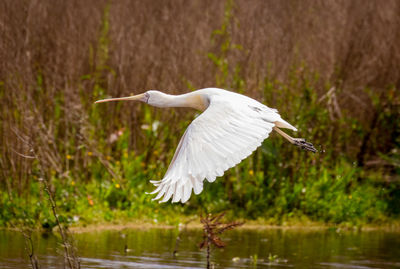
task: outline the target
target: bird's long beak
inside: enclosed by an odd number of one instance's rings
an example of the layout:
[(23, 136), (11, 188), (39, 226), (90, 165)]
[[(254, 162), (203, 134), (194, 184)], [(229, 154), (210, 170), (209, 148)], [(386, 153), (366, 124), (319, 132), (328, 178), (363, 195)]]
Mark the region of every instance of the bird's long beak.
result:
[(113, 101), (117, 101), (134, 100), (139, 101), (147, 103), (149, 97), (148, 94), (145, 93), (137, 95), (127, 97), (113, 98), (99, 100), (94, 103), (99, 103)]

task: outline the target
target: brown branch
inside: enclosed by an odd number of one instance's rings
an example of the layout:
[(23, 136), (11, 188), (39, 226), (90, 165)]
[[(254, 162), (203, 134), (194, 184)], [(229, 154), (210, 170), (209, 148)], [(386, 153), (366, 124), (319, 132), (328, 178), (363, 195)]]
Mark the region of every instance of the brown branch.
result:
[(206, 246), (207, 248), (207, 268), (210, 268), (211, 247), (214, 246), (218, 248), (222, 248), (226, 246), (226, 243), (222, 241), (219, 235), (228, 230), (230, 230), (244, 224), (244, 222), (238, 222), (222, 223), (221, 221), (224, 215), (225, 217), (225, 212), (220, 213), (220, 214), (213, 216), (209, 213), (205, 218), (201, 217), (201, 222), (203, 225), (203, 241), (199, 245), (200, 249)]

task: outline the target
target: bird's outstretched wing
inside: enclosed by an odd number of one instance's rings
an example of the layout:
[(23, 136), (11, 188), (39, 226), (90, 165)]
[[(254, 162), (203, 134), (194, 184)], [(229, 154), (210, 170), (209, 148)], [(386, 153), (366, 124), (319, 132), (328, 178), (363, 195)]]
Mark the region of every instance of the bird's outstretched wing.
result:
[(221, 96), (210, 96), (210, 103), (208, 108), (190, 124), (180, 141), (170, 165), (163, 179), (159, 181), (151, 181), (157, 188), (152, 194), (158, 193), (154, 200), (164, 198), (159, 202), (166, 202), (173, 196), (172, 202), (180, 202), (185, 203), (190, 197), (193, 188), (195, 194), (201, 193), (203, 189), (203, 182), (205, 178), (210, 182), (214, 182), (217, 176), (222, 176), (225, 171), (239, 163), (253, 152), (271, 132), (275, 121), (281, 119), (276, 110), (270, 109), (257, 102), (253, 103), (247, 100), (227, 100)]

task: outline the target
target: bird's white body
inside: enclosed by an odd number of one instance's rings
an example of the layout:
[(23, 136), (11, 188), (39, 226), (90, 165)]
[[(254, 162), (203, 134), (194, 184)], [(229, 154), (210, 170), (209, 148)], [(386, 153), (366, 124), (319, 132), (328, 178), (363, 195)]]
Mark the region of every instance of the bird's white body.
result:
[(180, 141), (169, 167), (163, 179), (158, 181), (151, 181), (157, 188), (151, 193), (158, 195), (153, 199), (165, 202), (172, 198), (172, 202), (180, 202), (184, 203), (191, 197), (192, 189), (196, 195), (203, 191), (203, 183), (206, 178), (211, 183), (218, 177), (223, 175), (225, 171), (239, 163), (259, 147), (273, 129), (278, 130), (274, 127), (287, 128), (296, 131), (296, 128), (281, 118), (276, 109), (270, 108), (255, 100), (240, 94), (217, 88), (207, 88), (180, 95), (170, 95), (156, 91), (149, 91), (138, 96), (102, 100), (97, 102), (120, 100), (139, 100), (158, 107), (191, 107), (205, 112), (194, 119), (188, 127)]
[(294, 130), (294, 127), (282, 119), (276, 110), (272, 109), (249, 97), (225, 90), (213, 88), (198, 90), (179, 97), (189, 99), (201, 98), (209, 104), (205, 111), (191, 123), (181, 139), (171, 163), (163, 179), (159, 181), (152, 181), (158, 188), (152, 193), (158, 193), (155, 199), (163, 198), (160, 202), (166, 202), (172, 197), (172, 202), (180, 202), (185, 203), (190, 197), (193, 189), (196, 195), (203, 191), (203, 182), (206, 178), (210, 182), (214, 182), (216, 178), (223, 175), (225, 171), (239, 163), (253, 152), (268, 137), (274, 126), (278, 123)]

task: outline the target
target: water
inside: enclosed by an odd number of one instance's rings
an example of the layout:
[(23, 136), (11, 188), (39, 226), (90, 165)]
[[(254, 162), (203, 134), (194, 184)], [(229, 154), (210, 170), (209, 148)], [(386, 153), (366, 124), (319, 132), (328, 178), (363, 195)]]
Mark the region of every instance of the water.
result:
[[(212, 253), (212, 260), (216, 268), (349, 268), (353, 269), (376, 268), (400, 268), (400, 233), (379, 231), (356, 232), (321, 230), (294, 230), (272, 229), (249, 230), (241, 229), (227, 232), (221, 237), (228, 245), (223, 249), (215, 249)], [(82, 268), (206, 268), (206, 255), (204, 250), (199, 250), (198, 246), (202, 239), (202, 230), (189, 230), (181, 232), (177, 250), (179, 255), (174, 257), (172, 253), (176, 247), (177, 237), (179, 231), (175, 229), (145, 229), (141, 230), (104, 231), (74, 234), (81, 262)], [(30, 264), (24, 245), (24, 239), (21, 234), (15, 231), (0, 230), (0, 268), (29, 268)], [(36, 233), (33, 237), (35, 250), (38, 256), (41, 268), (63, 268), (62, 249), (57, 235)]]

